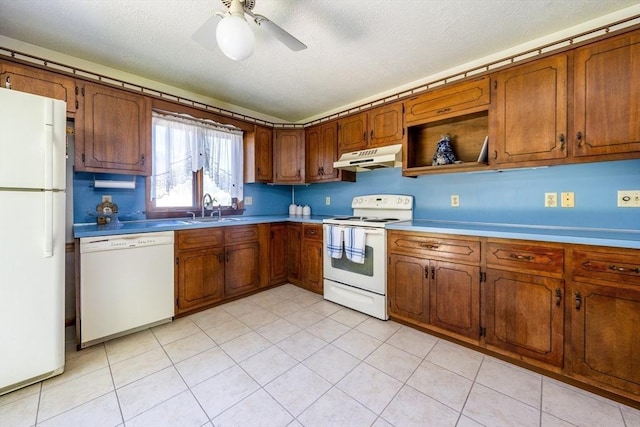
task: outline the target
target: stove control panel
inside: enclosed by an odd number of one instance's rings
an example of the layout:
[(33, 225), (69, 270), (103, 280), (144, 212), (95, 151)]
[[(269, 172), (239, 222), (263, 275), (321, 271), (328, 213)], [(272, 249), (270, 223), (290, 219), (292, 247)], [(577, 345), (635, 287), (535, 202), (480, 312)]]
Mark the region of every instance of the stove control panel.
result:
[(413, 196), (403, 195), (367, 195), (363, 196), (357, 196), (352, 199), (352, 208), (357, 208), (374, 209), (378, 208), (385, 209), (394, 209), (409, 210), (413, 208)]

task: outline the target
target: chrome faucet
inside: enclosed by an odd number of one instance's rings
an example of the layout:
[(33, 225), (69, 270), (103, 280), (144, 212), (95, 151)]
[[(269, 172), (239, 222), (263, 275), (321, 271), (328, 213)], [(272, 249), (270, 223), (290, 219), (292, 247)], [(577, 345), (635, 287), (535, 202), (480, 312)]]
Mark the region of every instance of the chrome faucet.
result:
[[(221, 206), (222, 205), (218, 204), (217, 212), (218, 220), (221, 220)], [(210, 217), (214, 218), (214, 212), (216, 212), (212, 210), (211, 214), (210, 212)], [(214, 198), (213, 201), (216, 202), (218, 201)]]
[[(207, 205), (211, 205), (213, 204), (213, 200), (211, 195), (209, 193), (205, 193), (202, 200), (201, 214), (201, 218), (202, 216), (204, 219), (205, 213), (205, 209)], [(208, 198), (208, 202), (207, 204), (207, 200)]]

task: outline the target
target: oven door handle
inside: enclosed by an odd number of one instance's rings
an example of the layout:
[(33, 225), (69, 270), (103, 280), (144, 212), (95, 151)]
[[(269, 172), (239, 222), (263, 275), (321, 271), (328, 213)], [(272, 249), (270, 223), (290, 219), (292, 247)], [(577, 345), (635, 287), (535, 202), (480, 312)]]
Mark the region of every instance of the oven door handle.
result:
[[(359, 228), (364, 230), (365, 234), (378, 235), (382, 235), (386, 234), (384, 228), (363, 227), (357, 226), (337, 226), (339, 227), (344, 231), (345, 231), (352, 228)], [(328, 226), (328, 224), (324, 224), (326, 225)]]

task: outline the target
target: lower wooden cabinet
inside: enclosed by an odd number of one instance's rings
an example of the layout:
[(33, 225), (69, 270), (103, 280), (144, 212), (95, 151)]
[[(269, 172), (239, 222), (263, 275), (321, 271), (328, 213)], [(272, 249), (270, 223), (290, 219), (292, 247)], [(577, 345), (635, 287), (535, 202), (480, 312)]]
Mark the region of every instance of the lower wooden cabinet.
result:
[(301, 272), (301, 253), (302, 231), (302, 225), (299, 223), (291, 223), (287, 225), (287, 263), (286, 261), (288, 276), (288, 281), (295, 285), (299, 286), (302, 284), (301, 279), (302, 279)]
[(449, 238), (443, 236), (401, 231), (389, 231), (388, 236), (388, 294), (389, 314), (418, 325), (477, 341), (479, 337), (480, 313), (480, 245), (478, 240)]
[(570, 292), (568, 296), (567, 307), (570, 314), (570, 354), (569, 363), (572, 376), (588, 383), (624, 390), (640, 401), (640, 251), (628, 249), (596, 247), (573, 245), (570, 252)]
[(177, 231), (174, 247), (176, 264), (175, 273), (176, 306), (175, 315), (180, 315), (206, 308), (227, 298), (243, 294), (258, 289), (259, 283), (259, 259), (260, 245), (258, 239), (258, 227), (253, 225), (243, 226), (207, 228)]
[(323, 294), (323, 252), (322, 225), (316, 224), (304, 223), (302, 226), (302, 232), (303, 236), (301, 244), (301, 286), (313, 292)]
[(288, 277), (287, 258), (288, 248), (287, 241), (287, 225), (284, 223), (270, 224), (269, 251), (269, 284), (273, 285), (286, 282)]
[(563, 352), (564, 280), (530, 274), (518, 273), (492, 269), (486, 269), (487, 282), (483, 284), (485, 305), (484, 309), (485, 317), (483, 334), (488, 348), (501, 352), (506, 352), (519, 357), (541, 361), (553, 366), (562, 367), (563, 361)]
[(410, 231), (388, 230), (388, 309), (391, 318), (462, 341), (489, 352), (578, 382), (640, 403), (640, 250), (493, 238), (468, 238)]

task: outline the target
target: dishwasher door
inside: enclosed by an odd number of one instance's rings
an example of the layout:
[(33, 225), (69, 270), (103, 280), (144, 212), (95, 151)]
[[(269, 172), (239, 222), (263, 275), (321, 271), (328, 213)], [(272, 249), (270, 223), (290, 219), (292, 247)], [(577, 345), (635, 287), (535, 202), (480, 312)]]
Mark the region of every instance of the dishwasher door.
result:
[(165, 232), (80, 238), (80, 344), (82, 348), (155, 325), (171, 321), (174, 314), (174, 277), (173, 250), (174, 232)]

